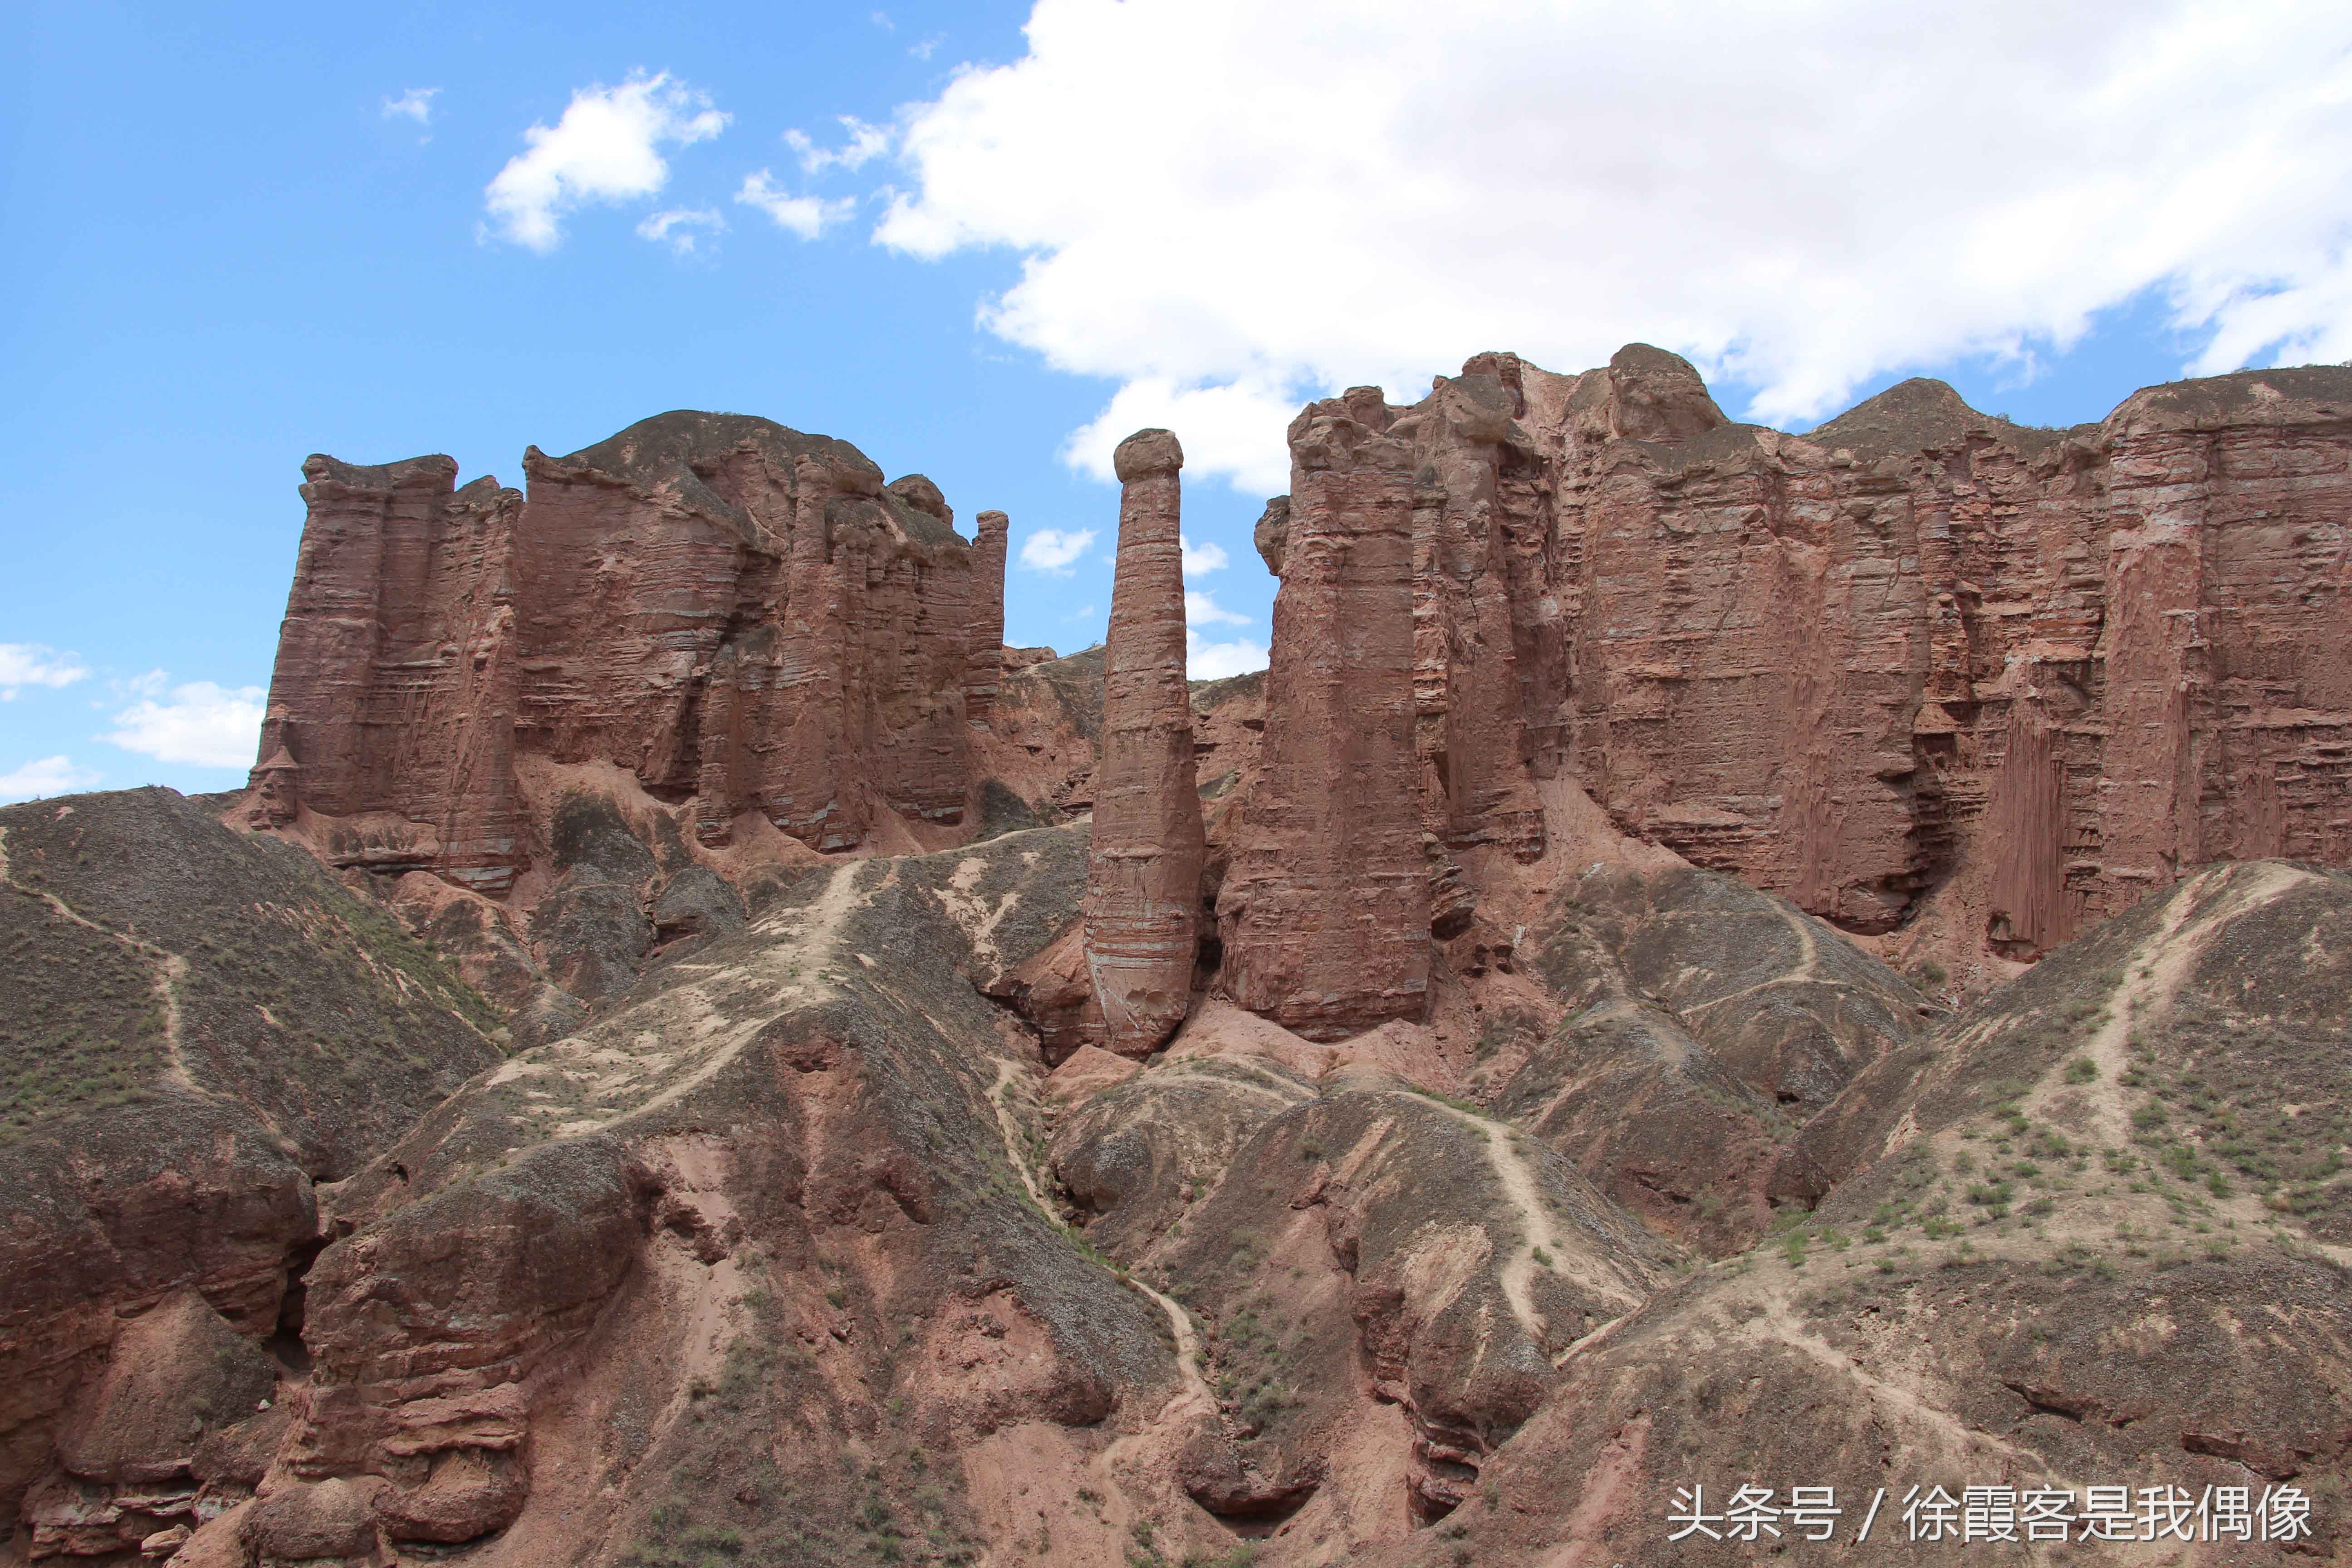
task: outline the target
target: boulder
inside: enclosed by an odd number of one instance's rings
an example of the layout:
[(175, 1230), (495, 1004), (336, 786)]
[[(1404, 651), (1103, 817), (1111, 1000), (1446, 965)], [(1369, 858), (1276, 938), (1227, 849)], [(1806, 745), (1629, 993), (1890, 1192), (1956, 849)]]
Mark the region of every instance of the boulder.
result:
[(210, 1430), (232, 1424), (269, 1400), (278, 1372), (270, 1356), (241, 1334), (194, 1289), (183, 1289), (123, 1326), (114, 1343), (105, 1373), (87, 1400), (69, 1418), (58, 1442), (58, 1459), (69, 1472), (88, 1479), (113, 1482), (153, 1482), (188, 1474), (196, 1449)]

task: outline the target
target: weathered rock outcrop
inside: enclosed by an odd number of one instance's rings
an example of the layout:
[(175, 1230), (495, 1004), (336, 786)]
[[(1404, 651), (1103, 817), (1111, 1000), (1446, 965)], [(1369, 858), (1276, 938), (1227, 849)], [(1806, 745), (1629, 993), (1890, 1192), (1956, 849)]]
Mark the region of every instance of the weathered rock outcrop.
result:
[(1413, 537), (1416, 495), (1410, 446), (1388, 431), (1388, 410), (1360, 394), (1311, 405), (1290, 426), (1294, 484), (1280, 552), (1283, 584), (1276, 603), (1260, 784), (1236, 808), (1234, 857), (1217, 899), (1224, 988), (1238, 1004), (1312, 1038), (1337, 1037), (1423, 1011), (1429, 970), (1429, 860), (1424, 857), (1414, 743)]
[(1619, 431), (1617, 405), (1656, 373), (1628, 363), (1579, 379), (1561, 436), (1560, 532), (1582, 555), (1588, 609), (1575, 631), (1576, 762), (1620, 819), (1857, 931), (1885, 930), (1922, 890), (1948, 883), (1995, 950), (2032, 956), (2215, 854), (2289, 853), (2341, 864), (2352, 852), (2343, 818), (2352, 709), (2336, 648), (2352, 630), (2345, 524), (2352, 501), (2352, 371), (2267, 371), (2141, 392), (2095, 427), (2032, 431), (1976, 415), (1940, 384), (1907, 382), (1801, 439), (1727, 423), (1660, 447)]
[(1189, 1002), (1201, 917), (1200, 887), (1204, 842), (1193, 755), (1193, 724), (1185, 679), (1185, 610), (1180, 534), (1181, 446), (1169, 431), (1148, 428), (1120, 442), (1114, 459), (1122, 491), (1113, 598), (1106, 650), (1106, 686), (1084, 917), (1085, 952), (1109, 1050), (1138, 1058), (1157, 1049), (1182, 1020)]
[[(1802, 437), (1727, 420), (1685, 361), (1633, 344), (1599, 371), (1556, 376), (1507, 354), (1480, 354), (1410, 410), (1363, 388), (1301, 416), (1315, 451), (1354, 447), (1373, 432), (1412, 449), (1382, 458), (1387, 472), (1414, 476), (1415, 695), (1427, 828), (1451, 857), (1486, 842), (1528, 859), (1543, 849), (1528, 784), (1569, 773), (1623, 828), (1863, 934), (1910, 924), (1948, 952), (2030, 958), (2212, 857), (2285, 854), (2336, 865), (2352, 860), (2352, 679), (2337, 653), (2352, 632), (2347, 516), (2352, 510), (2352, 370), (2254, 371), (2142, 391), (2097, 426), (2035, 430), (1977, 414), (1940, 382), (1906, 382)], [(1286, 578), (1307, 505), (1298, 495), (1268, 509), (1256, 542)], [(1322, 636), (1293, 616), (1276, 620), (1276, 670)]]
[[(938, 486), (758, 420), (668, 415), (565, 460), (529, 455), (530, 501), (427, 459), (371, 470), (313, 459), (303, 563), (256, 787), (234, 805), (141, 791), (0, 810), (0, 1507), (35, 1552), (246, 1567), (465, 1554), (474, 1563), (885, 1561), (1659, 1563), (1795, 1543), (1668, 1541), (1675, 1487), (1832, 1485), (1894, 1540), (1907, 1486), (2304, 1488), (2318, 1557), (2343, 1557), (2351, 1454), (2351, 876), (2318, 864), (2347, 853), (2346, 500), (2352, 473), (2352, 371), (2265, 372), (2144, 392), (2099, 427), (2027, 432), (1912, 382), (1800, 438), (1727, 421), (1689, 364), (1639, 344), (1578, 378), (1484, 354), (1407, 410), (1366, 387), (1311, 406), (1290, 429), (1295, 479), (1254, 541), (1282, 582), (1268, 671), (1186, 687), (1175, 439), (1149, 431), (1123, 445), (1120, 567), (1109, 646), (1068, 657), (1001, 647), (1002, 514), (965, 544)], [(1923, 949), (1885, 961), (1926, 932), (2028, 956), (2086, 932), (1954, 1015)], [(497, 1016), (357, 888), (377, 893), (508, 1010)], [(1964, 1561), (1969, 1542), (1911, 1534), (1923, 1563)], [(2279, 1562), (2268, 1539), (2203, 1555)]]
[(301, 849), (226, 829), (205, 805), (152, 788), (0, 808), (0, 1519), (38, 1483), (26, 1517), (48, 1539), (125, 1544), (194, 1508), (203, 1454), (270, 1393), (273, 1375), (259, 1343), (300, 1319), (299, 1275), (320, 1242), (313, 1184), (345, 1177), (464, 1081), (500, 1060), (492, 1011), (383, 910), (351, 895)]
[(1003, 623), (1003, 580), (1009, 541), (1009, 517), (1002, 510), (983, 510), (976, 517), (977, 533), (973, 545), (976, 581), (969, 668), (965, 691), (966, 718), (973, 726), (984, 726), (992, 716), (1004, 669)]
[[(970, 979), (1024, 959), (1074, 920), (1083, 882), (1083, 830), (1037, 829), (929, 857), (834, 864), (672, 982), (467, 1085), (331, 1196), (335, 1236), (310, 1272), (304, 1338), (313, 1361), (259, 1502), (198, 1532), (201, 1545), (304, 1560), (362, 1554), (389, 1542), (477, 1542), (487, 1563), (552, 1562), (593, 1539), (613, 1558), (654, 1562), (685, 1551), (815, 1562), (894, 1554), (908, 1539), (1009, 1540), (1051, 1506), (1055, 1533), (1098, 1537), (1114, 1555), (1124, 1527), (1060, 1517), (1078, 1487), (1139, 1474), (1139, 1493), (1171, 1494), (1170, 1461), (1191, 1426), (1162, 1415), (1179, 1379), (1165, 1309), (1131, 1288), (1043, 1214), (1027, 1165), (1038, 1137), (1023, 1061)], [(1045, 1486), (1017, 1499), (997, 1479), (1013, 1464)]]
[(529, 863), (543, 826), (530, 821), (516, 773), (521, 758), (617, 765), (656, 798), (694, 802), (696, 833), (707, 845), (728, 842), (737, 816), (752, 810), (820, 850), (859, 845), (883, 809), (921, 821), (959, 822), (974, 789), (966, 719), (992, 702), (1001, 646), (1004, 519), (988, 513), (977, 545), (958, 536), (938, 488), (918, 474), (890, 484), (855, 447), (751, 417), (681, 412), (656, 416), (566, 458), (526, 452), (529, 500), (484, 479), (456, 489), (454, 463), (440, 457), (367, 468), (316, 456), (305, 465), (309, 510), (254, 780), (256, 824), (288, 825), (302, 809), (330, 819), (330, 858), (380, 868), (427, 868), (497, 897)]
[[(1487, 1469), (1488, 1507), (1462, 1510), (1461, 1549), (1473, 1562), (1540, 1561), (1544, 1552), (1664, 1568), (1694, 1558), (1661, 1524), (1673, 1490), (1706, 1477), (1713, 1506), (1739, 1478), (1801, 1475), (1836, 1488), (1848, 1510), (1835, 1538), (1849, 1543), (1876, 1487), (1904, 1545), (1927, 1562), (1966, 1563), (1974, 1544), (1911, 1529), (1899, 1510), (1906, 1489), (1988, 1484), (2061, 1491), (2087, 1512), (2085, 1488), (2123, 1477), (2187, 1500), (2290, 1488), (2310, 1502), (2307, 1538), (2213, 1542), (2182, 1549), (2251, 1562), (2327, 1561), (2344, 1554), (2347, 1521), (2336, 1502), (2352, 1458), (2352, 1372), (2341, 1331), (2352, 1310), (2344, 1261), (2352, 1195), (2343, 1179), (2352, 877), (2266, 860), (2206, 868), (2056, 952), (1938, 1030), (1866, 1068), (1801, 1136), (1788, 1186), (1820, 1206), (1769, 1246), (1651, 1300), (1563, 1362), (1559, 1392)], [(1734, 1562), (1744, 1547), (1706, 1542), (1696, 1560)], [(2147, 1552), (2136, 1520), (2115, 1553)], [(1374, 1562), (1427, 1562), (1406, 1548)]]
[(502, 890), (523, 862), (524, 835), (512, 768), (518, 683), (514, 556), (522, 497), (485, 476), (458, 489), (455, 460), (437, 456), (367, 468), (317, 454), (304, 461), (306, 519), (254, 777), (257, 825), (286, 826), (302, 806), (326, 816), (361, 819), (387, 810), (415, 827), (396, 848), (358, 825), (346, 837), (342, 857), (354, 863), (388, 853), (434, 866), (469, 886)]

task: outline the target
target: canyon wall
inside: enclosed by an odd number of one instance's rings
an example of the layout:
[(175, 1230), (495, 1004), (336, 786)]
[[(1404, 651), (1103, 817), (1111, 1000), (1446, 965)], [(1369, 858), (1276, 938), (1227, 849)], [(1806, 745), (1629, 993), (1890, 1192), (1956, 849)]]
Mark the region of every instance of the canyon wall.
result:
[[(1255, 543), (1282, 583), (1261, 710), (1234, 746), (1195, 723), (1192, 743), (1221, 756), (1201, 893), (1214, 910), (1217, 986), (1246, 1008), (1326, 1038), (1425, 1013), (1434, 950), (1496, 911), (1469, 941), (1489, 952), (1509, 946), (1512, 867), (1549, 864), (1546, 792), (1580, 788), (1615, 829), (1924, 957), (2029, 960), (2211, 858), (2352, 859), (2352, 677), (2347, 668), (2352, 368), (2254, 372), (2144, 390), (2098, 425), (2036, 430), (1978, 414), (1939, 382), (1906, 381), (1801, 437), (1727, 419), (1688, 363), (1634, 344), (1601, 369), (1560, 376), (1507, 353), (1480, 353), (1410, 407), (1366, 387), (1310, 405), (1290, 427), (1294, 489), (1267, 507)], [(709, 851), (773, 828), (815, 851), (867, 850), (924, 825), (966, 835), (988, 771), (1053, 766), (1058, 808), (1104, 804), (1105, 855), (1174, 850), (1161, 880), (1183, 880), (1195, 790), (1168, 743), (1171, 608), (1104, 728), (999, 709), (1007, 521), (991, 511), (967, 542), (938, 487), (919, 474), (889, 482), (855, 447), (745, 416), (669, 413), (564, 458), (526, 453), (527, 498), (433, 457), (373, 468), (310, 458), (304, 536), (247, 810), (257, 826), (296, 826), (336, 865), (432, 872), (499, 900), (535, 864), (562, 878), (541, 765), (615, 769)], [(1148, 1051), (1182, 1011), (1185, 940), (1171, 928), (1142, 941), (1162, 1002), (1121, 1043)], [(1136, 468), (1135, 487), (1175, 486), (1174, 469)], [(1075, 983), (1082, 948), (1075, 935), (1055, 973)]]
[[(2352, 678), (2347, 522), (2352, 512), (2352, 368), (2253, 372), (2143, 390), (2098, 425), (2036, 430), (1976, 413), (1940, 382), (1907, 381), (1801, 437), (1727, 419), (1688, 363), (1633, 344), (1601, 369), (1563, 377), (1500, 353), (1477, 355), (1409, 409), (1366, 387), (1309, 407), (1292, 428), (1295, 494), (1269, 506), (1257, 542), (1286, 583), (1276, 616), (1267, 745), (1315, 725), (1299, 671), (1365, 702), (1391, 679), (1386, 650), (1332, 669), (1327, 624), (1307, 614), (1301, 520), (1327, 529), (1335, 466), (1376, 452), (1381, 498), (1342, 505), (1410, 516), (1414, 746), (1439, 926), (1467, 899), (1454, 860), (1482, 843), (1532, 860), (1545, 849), (1536, 782), (1568, 773), (1627, 832), (1771, 891), (1858, 934), (1932, 918), (1951, 947), (2030, 959), (2210, 859), (2271, 856), (2352, 863)], [(1247, 808), (1260, 821), (1315, 809), (1319, 784), (1276, 763)]]
[(286, 826), (305, 811), (326, 819), (330, 859), (383, 869), (427, 868), (496, 897), (530, 863), (533, 835), (517, 778), (521, 758), (617, 765), (657, 799), (693, 803), (693, 832), (706, 845), (726, 844), (750, 811), (821, 851), (859, 846), (882, 811), (929, 823), (959, 823), (974, 788), (969, 721), (993, 702), (1001, 655), (1005, 520), (984, 513), (977, 543), (963, 540), (938, 488), (919, 475), (890, 483), (854, 446), (748, 416), (677, 412), (654, 417), (566, 458), (526, 452), (527, 498), (485, 479), (457, 489), (453, 461), (434, 457), (369, 468), (315, 456), (305, 464), (308, 512), (253, 783), (256, 825)]

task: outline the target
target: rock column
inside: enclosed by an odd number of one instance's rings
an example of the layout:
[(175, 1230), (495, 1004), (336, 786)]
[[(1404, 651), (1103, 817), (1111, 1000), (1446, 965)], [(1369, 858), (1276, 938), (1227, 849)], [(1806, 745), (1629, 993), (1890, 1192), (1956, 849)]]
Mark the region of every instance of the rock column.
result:
[(1128, 437), (1115, 452), (1115, 470), (1123, 486), (1112, 608), (1108, 635), (1105, 708), (1084, 913), (1085, 949), (1090, 979), (1104, 1016), (1108, 1049), (1129, 1057), (1148, 1056), (1171, 1036), (1185, 1016), (1197, 945), (1204, 842), (1193, 758), (1192, 717), (1185, 678), (1185, 623), (1179, 519), (1181, 447), (1167, 430), (1147, 429)]
[(973, 548), (976, 600), (965, 690), (967, 721), (985, 729), (1000, 689), (1003, 651), (1004, 576), (1008, 549), (1009, 516), (1002, 510), (983, 510), (977, 516), (977, 535)]
[(1223, 987), (1235, 1002), (1311, 1038), (1334, 1039), (1425, 1011), (1431, 934), (1429, 868), (1423, 850), (1415, 737), (1412, 517), (1415, 489), (1412, 454), (1406, 443), (1334, 400), (1311, 405), (1292, 426), (1293, 489), (1279, 556), (1282, 584), (1275, 608), (1262, 780), (1243, 804), (1234, 859), (1219, 894)]

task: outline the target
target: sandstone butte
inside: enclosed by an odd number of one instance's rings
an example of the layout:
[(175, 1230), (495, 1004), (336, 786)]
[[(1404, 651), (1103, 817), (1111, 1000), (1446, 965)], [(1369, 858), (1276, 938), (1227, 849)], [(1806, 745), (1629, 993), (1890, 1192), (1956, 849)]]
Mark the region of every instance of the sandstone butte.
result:
[[(1484, 864), (1539, 859), (1547, 846), (1538, 792), (1562, 778), (1591, 796), (1618, 830), (1786, 898), (1853, 935), (1901, 933), (1905, 950), (1960, 959), (2032, 959), (2208, 861), (2278, 856), (2342, 867), (2352, 858), (2352, 369), (2255, 371), (2142, 390), (2099, 424), (2037, 430), (1977, 414), (1940, 382), (1906, 381), (1801, 437), (1727, 419), (1686, 361), (1638, 343), (1582, 375), (1552, 374), (1507, 353), (1482, 353), (1409, 408), (1368, 387), (1310, 405), (1290, 427), (1295, 490), (1268, 506), (1257, 543), (1282, 581), (1269, 675), (1263, 778), (1239, 806), (1235, 861), (1219, 904), (1231, 994), (1296, 1026), (1346, 1032), (1412, 1011), (1425, 910), (1444, 935), (1474, 909)], [(1396, 781), (1408, 734), (1418, 770), (1427, 901)]]
[(1158, 1049), (1182, 1022), (1190, 1004), (1199, 933), (1204, 841), (1194, 764), (1192, 719), (1186, 684), (1185, 604), (1180, 534), (1181, 445), (1166, 429), (1145, 429), (1125, 438), (1114, 452), (1114, 468), (1122, 489), (1084, 916), (1085, 955), (1109, 1048), (1120, 1056), (1144, 1057)]
[(310, 814), (331, 861), (383, 870), (423, 868), (496, 897), (530, 866), (534, 819), (524, 776), (532, 760), (618, 767), (654, 798), (694, 802), (693, 832), (704, 845), (726, 845), (750, 813), (821, 851), (860, 846), (883, 809), (919, 822), (958, 824), (972, 796), (971, 723), (986, 720), (999, 680), (1006, 525), (1003, 513), (982, 513), (977, 542), (961, 539), (938, 488), (918, 474), (891, 482), (854, 446), (746, 416), (674, 411), (563, 458), (526, 451), (527, 498), (486, 478), (457, 489), (455, 462), (438, 456), (368, 468), (317, 455), (304, 464), (306, 518), (254, 779), (256, 822), (283, 827)]
[[(1975, 413), (1942, 383), (1907, 381), (1802, 437), (1727, 420), (1686, 361), (1639, 343), (1578, 376), (1484, 353), (1409, 407), (1365, 387), (1307, 406), (1289, 429), (1294, 486), (1260, 520), (1256, 543), (1281, 582), (1257, 733), (1225, 750), (1236, 784), (1213, 809), (1207, 878), (1218, 991), (1304, 1034), (1330, 1038), (1424, 1012), (1433, 935), (1497, 951), (1518, 868), (1546, 860), (1546, 791), (1580, 791), (1618, 832), (1778, 895), (1881, 948), (1998, 976), (2216, 858), (2352, 861), (2352, 628), (2345, 517), (2352, 500), (2352, 371), (2317, 366), (2147, 388), (2096, 425), (2038, 430)], [(1185, 1008), (1177, 887), (1190, 860), (1189, 763), (1172, 740), (1181, 571), (1157, 572), (1159, 486), (1173, 529), (1175, 471), (1133, 469), (1122, 502), (1121, 594), (1158, 607), (1118, 619), (1106, 729), (1049, 706), (1041, 736), (1034, 709), (997, 721), (1006, 522), (992, 512), (967, 543), (929, 479), (892, 482), (848, 444), (740, 416), (675, 413), (562, 459), (526, 454), (529, 500), (428, 458), (367, 469), (317, 457), (306, 464), (307, 521), (251, 796), (256, 824), (295, 825), (336, 864), (425, 869), (501, 899), (549, 835), (538, 763), (611, 765), (654, 800), (690, 804), (696, 839), (718, 847), (762, 822), (819, 851), (871, 853), (883, 818), (959, 836), (986, 779), (1016, 752), (1077, 749), (1097, 765), (1063, 796), (1101, 810), (1091, 937), (1059, 952), (1052, 1006), (1088, 1015), (1077, 1037), (1148, 1050)], [(1093, 1017), (1112, 971), (1159, 1002), (1116, 1026)], [(1108, 868), (1127, 861), (1156, 879), (1115, 917)]]

